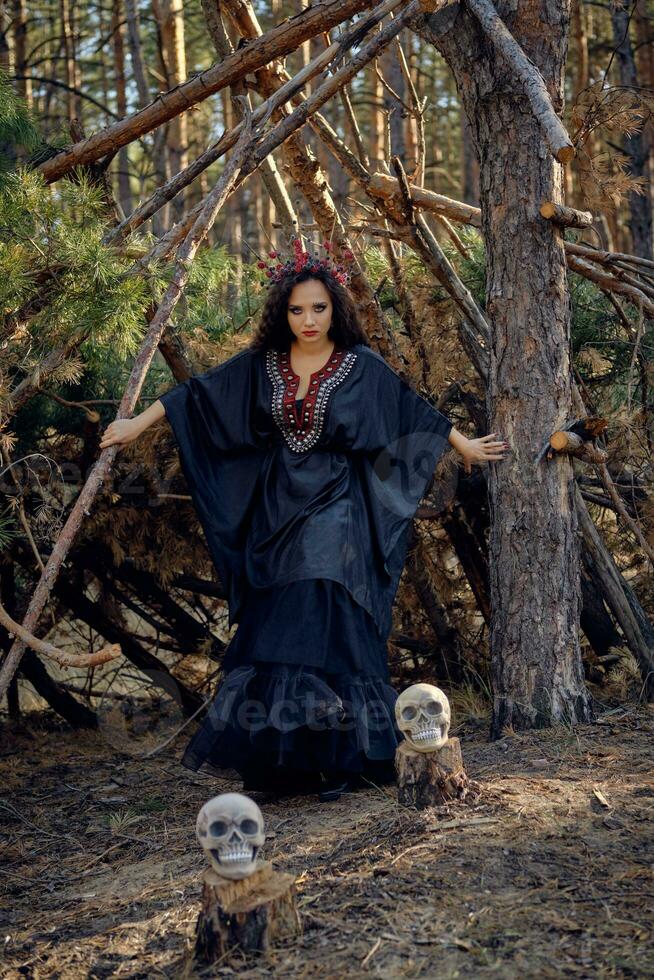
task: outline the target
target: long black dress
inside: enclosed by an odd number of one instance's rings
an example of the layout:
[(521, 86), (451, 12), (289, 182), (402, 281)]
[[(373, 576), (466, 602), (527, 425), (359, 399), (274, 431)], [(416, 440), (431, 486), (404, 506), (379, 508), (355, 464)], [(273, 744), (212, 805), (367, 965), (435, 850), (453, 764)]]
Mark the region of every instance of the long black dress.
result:
[(406, 555), (409, 524), (447, 442), (452, 422), (411, 389), (372, 349), (357, 344), (348, 350), (336, 347), (322, 369), (313, 373), (303, 402), (296, 398), (300, 378), (291, 369), (289, 352), (246, 349), (223, 364), (172, 389), (161, 398), (177, 440), (182, 465), (215, 565), (228, 595), (229, 623), (239, 624), (225, 654), (225, 675), (202, 725), (185, 750), (182, 763), (196, 771), (205, 761), (241, 772), (247, 789), (279, 787), (305, 773), (308, 785), (322, 773), (364, 774), (374, 779), (390, 779), (399, 734), (394, 721), (395, 692), (389, 684), (386, 642), (390, 630), (392, 605)]

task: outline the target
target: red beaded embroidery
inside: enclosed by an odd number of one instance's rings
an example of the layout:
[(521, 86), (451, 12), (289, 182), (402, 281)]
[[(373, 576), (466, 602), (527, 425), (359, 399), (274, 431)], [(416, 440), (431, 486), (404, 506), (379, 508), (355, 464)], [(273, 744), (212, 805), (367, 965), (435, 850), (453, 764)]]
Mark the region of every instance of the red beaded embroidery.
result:
[(351, 369), (357, 357), (355, 351), (335, 348), (326, 364), (320, 369), (311, 374), (308, 388), (301, 410), (301, 417), (297, 415), (296, 401), (300, 378), (291, 368), (290, 352), (267, 351), (267, 369), (273, 383), (273, 416), (290, 448), (296, 451), (302, 451), (311, 448), (317, 442), (322, 430), (328, 399), (332, 390), (342, 382)]

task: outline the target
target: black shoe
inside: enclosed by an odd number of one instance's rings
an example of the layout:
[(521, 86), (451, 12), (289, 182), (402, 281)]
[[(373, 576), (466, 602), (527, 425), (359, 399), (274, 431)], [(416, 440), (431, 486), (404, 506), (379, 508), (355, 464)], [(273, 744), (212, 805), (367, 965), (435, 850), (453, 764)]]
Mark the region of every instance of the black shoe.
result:
[(251, 771), (242, 773), (243, 783), (242, 792), (260, 792), (272, 795), (279, 798), (283, 797), (301, 795), (309, 795), (317, 790), (319, 783), (315, 773), (290, 772), (282, 768), (278, 769), (274, 768), (267, 772)]
[(318, 794), (318, 797), (321, 802), (330, 802), (338, 800), (342, 793), (350, 791), (354, 788), (354, 780), (349, 778), (347, 774), (337, 772), (325, 774), (322, 788)]

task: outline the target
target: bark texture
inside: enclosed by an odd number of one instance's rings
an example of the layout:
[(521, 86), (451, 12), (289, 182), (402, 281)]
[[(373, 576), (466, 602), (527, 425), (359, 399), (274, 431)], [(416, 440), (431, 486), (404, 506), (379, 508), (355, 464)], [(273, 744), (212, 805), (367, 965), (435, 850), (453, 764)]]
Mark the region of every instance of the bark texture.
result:
[(440, 806), (455, 801), (462, 801), (466, 799), (470, 786), (464, 767), (462, 753), (459, 738), (451, 737), (442, 748), (429, 752), (418, 752), (406, 741), (401, 742), (396, 751), (395, 764), (398, 777), (398, 801), (401, 805), (415, 808), (419, 810), (434, 806)]
[(268, 862), (261, 862), (260, 867), (248, 878), (237, 880), (222, 879), (211, 869), (204, 874), (202, 906), (196, 926), (195, 959), (199, 962), (211, 963), (223, 960), (230, 950), (237, 949), (245, 953), (265, 951), (279, 942), (297, 937), (301, 932), (301, 923), (296, 906), (294, 875), (274, 871)]
[[(497, 737), (507, 725), (520, 729), (587, 720), (590, 714), (579, 645), (581, 590), (573, 470), (569, 458), (559, 458), (545, 465), (533, 463), (542, 442), (571, 415), (570, 315), (565, 256), (560, 232), (538, 214), (541, 201), (562, 201), (562, 167), (551, 155), (523, 88), (492, 47), (478, 22), (460, 6), (414, 21), (415, 29), (443, 53), (455, 75), (480, 161), (480, 199), (487, 252), (486, 312), (491, 332), (487, 404), (491, 431), (510, 442), (514, 451), (507, 462), (489, 464), (491, 629), (491, 648), (494, 695), (493, 735)], [(497, 9), (508, 29), (541, 73), (556, 112), (561, 113), (569, 15), (568, 0), (540, 0), (531, 4), (497, 3)]]

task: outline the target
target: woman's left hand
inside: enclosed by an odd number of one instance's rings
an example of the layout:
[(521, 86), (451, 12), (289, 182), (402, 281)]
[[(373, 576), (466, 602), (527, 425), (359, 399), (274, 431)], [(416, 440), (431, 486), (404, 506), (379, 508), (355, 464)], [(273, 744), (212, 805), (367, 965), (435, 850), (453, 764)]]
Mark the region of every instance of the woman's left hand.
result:
[(504, 441), (493, 441), (496, 433), (493, 433), (482, 437), (473, 439), (467, 439), (465, 444), (458, 450), (464, 461), (465, 474), (471, 474), (472, 464), (481, 464), (495, 460), (503, 460), (507, 458), (507, 452), (510, 448), (508, 443)]

